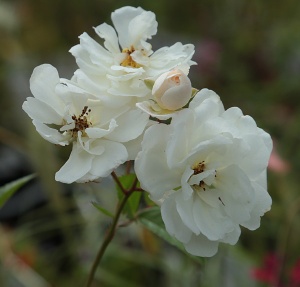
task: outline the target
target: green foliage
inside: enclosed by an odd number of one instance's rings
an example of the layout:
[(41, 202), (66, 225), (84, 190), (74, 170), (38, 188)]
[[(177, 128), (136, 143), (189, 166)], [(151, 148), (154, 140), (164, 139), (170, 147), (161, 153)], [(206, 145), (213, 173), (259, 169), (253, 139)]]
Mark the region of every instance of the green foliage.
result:
[(151, 208), (150, 208), (143, 211), (143, 212), (139, 213), (138, 220), (142, 225), (152, 232), (172, 245), (175, 246), (181, 250), (184, 250), (183, 245), (173, 237), (170, 236), (167, 232), (161, 217), (160, 208), (156, 206)]
[[(138, 220), (143, 226), (155, 234), (159, 237), (167, 242), (172, 245), (176, 247), (180, 250), (187, 255), (191, 257), (185, 250), (183, 244), (173, 237), (167, 233), (166, 229), (161, 216), (160, 208), (157, 206), (146, 209), (139, 213)], [(199, 257), (192, 257), (195, 262), (202, 264), (204, 263), (204, 259)]]
[[(123, 213), (126, 214), (129, 219), (133, 219), (134, 218), (139, 206), (141, 200), (142, 192), (134, 192), (129, 198), (123, 210)], [(132, 187), (136, 179), (136, 178), (135, 174), (127, 174), (120, 177), (119, 178), (120, 182), (125, 190), (129, 191)], [(124, 195), (124, 194), (121, 188), (117, 185), (116, 187), (118, 192), (118, 196), (120, 200), (121, 200)]]
[(96, 202), (92, 202), (92, 205), (99, 211), (105, 215), (110, 217), (113, 218), (114, 216), (111, 212), (104, 208), (100, 206), (100, 204)]
[(7, 184), (1, 187), (0, 188), (0, 208), (6, 203), (13, 194), (25, 184), (33, 178), (36, 176), (33, 174), (26, 176), (14, 181)]

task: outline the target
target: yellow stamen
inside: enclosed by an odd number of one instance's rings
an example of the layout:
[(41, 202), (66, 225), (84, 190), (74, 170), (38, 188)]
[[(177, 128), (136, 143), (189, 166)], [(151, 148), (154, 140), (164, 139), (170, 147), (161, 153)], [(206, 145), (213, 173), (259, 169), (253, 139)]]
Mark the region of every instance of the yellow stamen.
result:
[(122, 53), (126, 53), (127, 54), (125, 59), (120, 63), (121, 66), (128, 67), (138, 68), (142, 66), (140, 65), (133, 60), (131, 56), (131, 52), (132, 53), (135, 51), (133, 46), (130, 47), (132, 48), (126, 48), (122, 50)]
[(84, 106), (84, 107), (81, 114), (77, 117), (76, 115), (73, 115), (72, 118), (73, 119), (75, 123), (75, 127), (71, 130), (73, 138), (74, 137), (76, 137), (78, 132), (81, 131), (83, 134), (84, 136), (85, 130), (86, 128), (91, 127), (89, 126), (93, 124), (90, 121), (89, 123), (87, 117), (89, 113), (90, 111), (91, 113), (91, 109), (88, 109), (88, 106)]

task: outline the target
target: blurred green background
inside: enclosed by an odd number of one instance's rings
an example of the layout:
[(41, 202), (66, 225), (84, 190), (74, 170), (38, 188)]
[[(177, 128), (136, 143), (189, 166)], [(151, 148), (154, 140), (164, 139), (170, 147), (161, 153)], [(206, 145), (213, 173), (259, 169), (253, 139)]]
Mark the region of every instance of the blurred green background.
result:
[[(26, 188), (26, 197), (21, 195), (0, 212), (0, 286), (10, 287), (27, 286), (83, 286), (89, 269), (109, 221), (103, 214), (97, 212), (89, 202), (96, 199), (112, 210), (117, 198), (110, 192), (111, 180), (106, 180), (103, 185), (93, 184), (65, 186), (54, 182), (54, 174), (67, 156), (67, 152), (49, 144), (39, 137), (21, 106), (26, 97), (30, 96), (29, 79), (34, 67), (47, 62), (57, 67), (61, 77), (70, 78), (76, 68), (75, 61), (68, 50), (79, 42), (78, 36), (84, 32), (96, 38), (93, 27), (105, 22), (111, 24), (110, 13), (121, 6), (140, 6), (155, 13), (158, 21), (158, 32), (151, 42), (154, 50), (162, 46), (169, 46), (178, 41), (195, 45), (194, 59), (199, 65), (191, 67), (190, 74), (194, 88), (211, 88), (219, 94), (226, 108), (237, 106), (256, 120), (259, 126), (271, 134), (275, 147), (269, 171), (269, 191), (273, 199), (272, 210), (263, 217), (261, 228), (253, 232), (243, 230), (240, 242), (234, 247), (222, 246), (218, 255), (200, 264), (166, 244), (139, 226), (133, 225), (119, 231), (97, 275), (99, 286), (290, 286), (300, 286), (300, 270), (294, 268), (300, 257), (300, 192), (299, 188), (300, 156), (300, 2), (296, 0), (274, 1), (219, 0), (149, 1), (74, 0), (70, 1), (54, 0), (0, 0), (0, 183), (4, 183), (35, 171), (39, 174), (39, 180)], [(272, 253), (275, 257), (271, 264), (262, 268), (264, 258)], [(252, 268), (260, 268), (265, 277), (254, 272)], [(299, 285), (291, 285), (295, 282), (298, 273)]]

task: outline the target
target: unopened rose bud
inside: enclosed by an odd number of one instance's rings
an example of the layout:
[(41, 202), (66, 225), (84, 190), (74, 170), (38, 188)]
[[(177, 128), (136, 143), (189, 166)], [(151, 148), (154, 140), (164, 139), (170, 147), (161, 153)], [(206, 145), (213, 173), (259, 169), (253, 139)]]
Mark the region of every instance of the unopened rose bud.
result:
[(188, 103), (191, 98), (192, 94), (192, 88), (191, 83), (188, 77), (180, 69), (175, 69), (171, 71), (164, 73), (160, 76), (159, 76), (155, 82), (152, 90), (152, 94), (157, 103), (161, 108), (169, 110), (177, 110), (183, 107)]

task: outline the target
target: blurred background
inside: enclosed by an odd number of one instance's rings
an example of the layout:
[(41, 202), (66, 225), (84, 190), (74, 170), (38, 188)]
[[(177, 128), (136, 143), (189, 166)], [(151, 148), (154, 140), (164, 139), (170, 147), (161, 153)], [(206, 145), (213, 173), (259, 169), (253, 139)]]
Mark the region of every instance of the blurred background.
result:
[(190, 74), (194, 87), (212, 89), (219, 94), (226, 108), (237, 106), (256, 120), (258, 125), (272, 135), (274, 147), (269, 166), (269, 191), (273, 200), (272, 210), (263, 217), (260, 229), (252, 232), (243, 229), (241, 239), (236, 246), (221, 246), (219, 254), (201, 264), (165, 243), (139, 225), (133, 224), (126, 228), (119, 230), (99, 269), (96, 286), (179, 286), (229, 286), (261, 286), (300, 287), (300, 192), (299, 188), (300, 156), (300, 2), (296, 0), (275, 1), (245, 0), (166, 0), (162, 1), (60, 0), (0, 0), (0, 185), (29, 174), (36, 172), (38, 177), (24, 186), (0, 211), (0, 286), (8, 287), (83, 286), (90, 267), (110, 220), (92, 206), (91, 201), (97, 201), (111, 211), (116, 204), (116, 196), (110, 192), (111, 180), (107, 179), (103, 184), (63, 185), (54, 181), (54, 174), (68, 157), (68, 151), (47, 143), (35, 131), (30, 120), (21, 108), (23, 101), (30, 95), (29, 78), (35, 66), (48, 62), (58, 69), (61, 77), (70, 78), (76, 68), (75, 61), (68, 50), (79, 42), (78, 36), (84, 32), (96, 38), (93, 27), (105, 22), (111, 24), (110, 15), (112, 11), (125, 5), (138, 6), (156, 13), (158, 24), (158, 33), (151, 42), (155, 50), (162, 46), (169, 46), (178, 41), (196, 45), (194, 59), (199, 65), (191, 67)]

